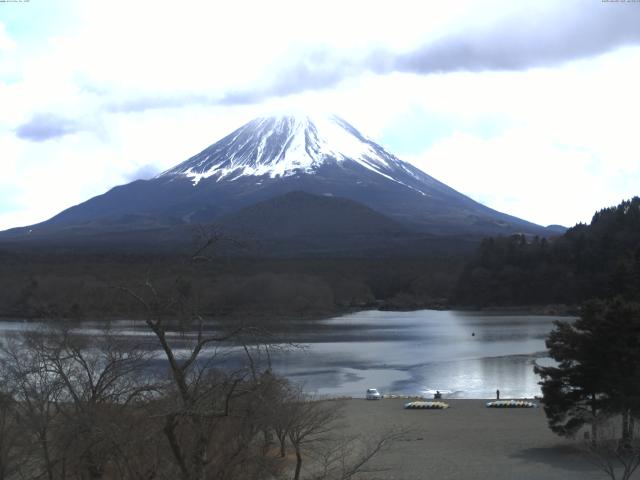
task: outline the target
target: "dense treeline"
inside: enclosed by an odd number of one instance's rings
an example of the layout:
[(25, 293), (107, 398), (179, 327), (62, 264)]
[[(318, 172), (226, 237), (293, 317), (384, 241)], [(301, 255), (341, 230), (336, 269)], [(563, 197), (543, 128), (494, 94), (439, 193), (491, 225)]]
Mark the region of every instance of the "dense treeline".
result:
[(160, 289), (183, 288), (208, 316), (262, 316), (266, 318), (318, 317), (361, 308), (412, 309), (457, 305), (472, 306), (515, 306), (561, 304), (576, 305), (590, 298), (607, 298), (616, 295), (638, 300), (640, 289), (640, 199), (636, 198), (597, 212), (590, 225), (578, 224), (561, 236), (549, 239), (519, 235), (484, 239), (470, 260), (463, 255), (437, 255), (432, 252), (413, 258), (300, 258), (278, 259), (226, 257), (196, 268), (179, 255), (101, 254), (82, 251), (71, 253), (8, 250), (0, 251), (0, 315), (11, 317), (44, 317), (54, 315), (70, 318), (139, 317), (142, 313), (138, 305), (114, 287), (152, 276)]
[(122, 293), (118, 286), (134, 284), (145, 278), (153, 278), (157, 288), (164, 292), (178, 287), (184, 291), (205, 315), (218, 317), (261, 316), (266, 318), (315, 317), (362, 308), (414, 308), (444, 305), (450, 296), (460, 271), (463, 259), (431, 257), (415, 259), (389, 258), (361, 259), (264, 259), (220, 258), (198, 265), (187, 262), (181, 256), (105, 255), (81, 253), (49, 253), (0, 251), (0, 316), (19, 318), (42, 318), (54, 316), (76, 318), (140, 317), (143, 313), (137, 303)]
[(590, 225), (578, 224), (559, 237), (550, 239), (526, 238), (521, 235), (487, 239), (482, 242), (474, 258), (465, 266), (456, 291), (456, 298), (459, 303), (477, 306), (510, 305), (577, 304), (592, 298), (608, 298), (619, 295), (628, 300), (640, 300), (640, 198), (635, 197), (615, 207), (603, 209), (594, 215)]

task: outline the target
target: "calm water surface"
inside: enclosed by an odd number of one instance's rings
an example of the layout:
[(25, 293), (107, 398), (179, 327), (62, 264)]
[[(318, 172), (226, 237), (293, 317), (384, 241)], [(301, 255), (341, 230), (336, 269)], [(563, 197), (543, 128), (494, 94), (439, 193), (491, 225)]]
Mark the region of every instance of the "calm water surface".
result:
[(310, 343), (305, 351), (286, 352), (276, 357), (274, 364), (276, 370), (293, 379), (304, 382), (306, 390), (324, 394), (337, 394), (362, 396), (366, 388), (377, 387), (382, 393), (430, 394), (438, 390), (451, 398), (491, 398), (499, 388), (502, 397), (530, 397), (540, 394), (537, 377), (532, 370), (535, 363), (548, 364), (544, 342), (546, 336), (553, 327), (553, 321), (564, 317), (521, 315), (501, 315), (471, 312), (422, 310), (411, 312), (367, 311), (322, 321), (329, 329)]
[[(547, 363), (544, 339), (553, 326), (553, 321), (567, 317), (497, 314), (473, 312), (423, 310), (410, 312), (366, 311), (316, 322), (314, 330), (288, 335), (289, 339), (303, 347), (276, 353), (272, 356), (274, 370), (304, 385), (305, 390), (322, 395), (362, 396), (367, 388), (376, 387), (383, 393), (416, 394), (431, 394), (438, 390), (449, 398), (492, 398), (498, 388), (503, 398), (530, 397), (540, 394), (537, 377), (532, 370), (535, 363)], [(123, 335), (132, 337), (148, 334), (140, 322), (118, 322), (115, 326)], [(17, 322), (0, 322), (0, 334), (7, 336), (16, 331), (38, 328), (37, 324)], [(97, 330), (83, 326), (80, 333), (91, 334)]]

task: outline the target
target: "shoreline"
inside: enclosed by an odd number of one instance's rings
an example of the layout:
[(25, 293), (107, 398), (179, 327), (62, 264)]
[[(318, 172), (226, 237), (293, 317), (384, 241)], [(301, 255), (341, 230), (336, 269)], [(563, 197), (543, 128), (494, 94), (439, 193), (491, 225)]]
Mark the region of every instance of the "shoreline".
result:
[[(502, 397), (498, 399), (494, 397), (481, 397), (477, 398), (465, 397), (447, 397), (443, 395), (440, 399), (436, 399), (432, 396), (426, 397), (422, 395), (398, 394), (384, 394), (380, 400), (400, 400), (423, 401), (427, 402), (432, 401), (446, 402), (450, 401), (461, 402), (490, 402), (498, 400), (501, 401), (527, 401), (536, 403), (538, 408), (542, 408), (542, 397), (538, 396), (506, 397)], [(327, 394), (328, 395), (318, 395), (319, 401), (355, 401), (366, 400), (365, 396), (343, 396)], [(372, 402), (375, 400), (369, 400)]]
[[(217, 317), (211, 316), (206, 317), (212, 322), (232, 322), (238, 319), (255, 318), (266, 325), (290, 325), (294, 323), (304, 324), (327, 320), (341, 316), (369, 311), (392, 312), (414, 312), (423, 310), (444, 311), (478, 312), (490, 315), (513, 315), (558, 316), (574, 317), (580, 314), (580, 306), (572, 305), (511, 306), (473, 307), (447, 304), (427, 305), (414, 308), (401, 308), (383, 303), (351, 308), (339, 309), (332, 312), (320, 312), (303, 316), (290, 314), (265, 315), (258, 312), (248, 313), (244, 315), (221, 316)], [(36, 315), (25, 312), (0, 312), (0, 321), (13, 322), (35, 322), (47, 320), (79, 322), (78, 323), (86, 322), (135, 321), (143, 321), (144, 317), (133, 317), (125, 318), (121, 315), (110, 314), (96, 318), (76, 318), (62, 317), (53, 319), (43, 315)]]
[(404, 432), (401, 437), (372, 461), (372, 468), (385, 470), (371, 478), (381, 480), (421, 480), (427, 478), (466, 480), (489, 478), (497, 480), (540, 480), (594, 480), (603, 478), (603, 474), (589, 462), (580, 449), (580, 441), (558, 437), (548, 428), (543, 408), (486, 408), (485, 402), (493, 399), (442, 399), (450, 408), (439, 410), (412, 410), (403, 408), (404, 399), (385, 398), (379, 401), (356, 399), (344, 400), (345, 433), (363, 438), (374, 438), (392, 430)]

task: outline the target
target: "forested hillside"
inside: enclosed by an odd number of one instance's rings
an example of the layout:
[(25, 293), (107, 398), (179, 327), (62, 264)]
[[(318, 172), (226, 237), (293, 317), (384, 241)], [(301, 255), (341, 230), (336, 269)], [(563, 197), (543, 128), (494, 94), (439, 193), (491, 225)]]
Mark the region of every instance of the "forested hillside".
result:
[(579, 224), (568, 230), (564, 235), (548, 240), (535, 237), (529, 239), (521, 235), (485, 239), (481, 244), (476, 254), (463, 270), (456, 292), (457, 303), (471, 306), (565, 304), (577, 304), (589, 298), (606, 298), (618, 295), (630, 300), (640, 300), (640, 197), (635, 197), (614, 207), (602, 209), (594, 215), (589, 225)]
[(0, 251), (0, 317), (19, 318), (48, 318), (52, 316), (83, 319), (118, 318), (138, 318), (146, 313), (120, 290), (122, 286), (133, 287), (150, 279), (159, 291), (169, 294), (178, 287), (197, 303), (198, 310), (208, 317), (260, 316), (268, 318), (329, 316), (341, 312), (366, 308), (410, 309), (445, 305), (451, 295), (463, 263), (462, 257), (339, 259), (271, 259), (219, 258), (194, 264), (180, 256), (106, 255), (83, 253), (47, 253)]

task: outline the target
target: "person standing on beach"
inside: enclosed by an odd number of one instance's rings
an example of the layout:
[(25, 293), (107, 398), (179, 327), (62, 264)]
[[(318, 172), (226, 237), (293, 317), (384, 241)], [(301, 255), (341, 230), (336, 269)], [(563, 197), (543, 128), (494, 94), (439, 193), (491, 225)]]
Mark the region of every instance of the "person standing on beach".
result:
[(500, 392), (498, 388), (496, 391), (496, 399), (498, 399), (499, 401), (500, 397)]

